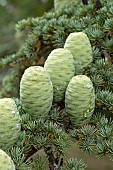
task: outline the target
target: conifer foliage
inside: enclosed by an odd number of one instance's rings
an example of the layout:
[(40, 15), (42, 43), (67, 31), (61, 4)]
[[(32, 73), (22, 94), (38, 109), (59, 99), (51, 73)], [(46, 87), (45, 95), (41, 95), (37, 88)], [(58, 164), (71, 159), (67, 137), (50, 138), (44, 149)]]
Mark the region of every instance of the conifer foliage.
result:
[[(24, 32), (26, 38), (24, 43), (16, 54), (13, 54), (0, 60), (0, 67), (3, 69), (8, 66), (12, 68), (13, 74), (13, 80), (11, 83), (9, 78), (4, 85), (8, 83), (10, 84), (10, 89), (12, 90), (16, 83), (18, 94), (15, 98), (11, 99), (16, 105), (20, 117), (19, 122), (21, 126), (19, 129), (18, 134), (10, 147), (5, 150), (13, 162), (14, 166), (16, 170), (43, 170), (47, 169), (52, 170), (84, 170), (88, 167), (83, 160), (78, 160), (75, 158), (71, 158), (68, 160), (64, 160), (64, 156), (70, 146), (72, 141), (78, 144), (78, 147), (87, 154), (94, 154), (100, 158), (103, 156), (109, 156), (112, 161), (113, 159), (113, 122), (112, 118), (113, 108), (113, 27), (113, 0), (99, 0), (95, 1), (93, 0), (79, 1), (73, 0), (68, 3), (64, 0), (54, 0), (54, 8), (49, 12), (45, 13), (42, 17), (25, 19), (18, 22), (16, 26), (16, 29), (18, 33)], [(78, 36), (79, 40), (70, 43), (75, 43), (76, 48), (72, 48), (78, 54), (75, 58), (69, 48), (68, 50), (65, 44), (72, 33), (86, 37), (84, 40)], [(5, 109), (8, 114), (7, 103), (3, 102), (4, 106), (0, 103), (1, 108), (0, 112), (1, 120), (1, 126), (5, 127)], [(4, 138), (0, 144), (3, 148), (3, 141), (8, 142), (5, 137), (8, 132), (6, 128), (0, 130), (0, 132), (4, 137)], [(85, 66), (81, 65), (80, 72), (75, 72), (78, 70), (77, 61), (79, 63), (83, 59), (85, 63)], [(37, 154), (42, 149), (46, 156), (45, 160)], [(11, 118), (7, 116), (7, 121), (10, 125)], [(14, 92), (12, 92), (7, 95), (15, 96)], [(15, 78), (18, 74), (18, 81), (15, 82)], [(53, 70), (57, 70), (55, 75)], [(61, 51), (63, 51), (63, 55), (61, 55)], [(1, 96), (4, 96), (3, 91)], [(65, 69), (66, 74), (63, 73)]]

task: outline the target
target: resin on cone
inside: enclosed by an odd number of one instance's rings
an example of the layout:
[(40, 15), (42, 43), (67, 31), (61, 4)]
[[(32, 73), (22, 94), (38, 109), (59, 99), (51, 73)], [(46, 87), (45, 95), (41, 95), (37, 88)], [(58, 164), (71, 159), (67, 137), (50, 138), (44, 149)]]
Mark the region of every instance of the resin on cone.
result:
[(15, 166), (10, 156), (7, 155), (7, 153), (0, 149), (0, 170), (15, 170)]
[(62, 48), (57, 48), (59, 49), (54, 49), (49, 55), (45, 63), (44, 67), (47, 71), (50, 77), (53, 84), (54, 94), (54, 102), (58, 102), (63, 100), (64, 98), (66, 89), (68, 84), (70, 80), (74, 75), (75, 72), (74, 63), (73, 57), (70, 51), (66, 49)]
[(20, 100), (25, 111), (33, 117), (31, 118), (44, 118), (48, 113), (52, 105), (53, 99), (53, 86), (49, 76), (44, 68), (40, 66), (32, 66), (28, 68), (27, 68), (24, 73), (21, 79), (20, 86)]
[(89, 77), (88, 77), (84, 75), (76, 75), (78, 76), (74, 76), (70, 81), (67, 88), (65, 96), (65, 107), (68, 115), (71, 121), (74, 126), (81, 126), (87, 123), (90, 119), (93, 113), (95, 105), (95, 95), (93, 85)]
[(20, 117), (19, 113), (17, 109), (17, 107), (14, 100), (10, 98), (2, 98), (4, 99), (0, 99), (0, 148), (4, 150), (8, 150), (7, 149), (11, 148), (18, 138), (18, 137), (20, 130), (21, 127), (20, 122)]
[(65, 48), (71, 51), (72, 54), (74, 58), (75, 66), (75, 72), (76, 76), (78, 74), (82, 74), (85, 67), (87, 67), (92, 61), (92, 50), (90, 42), (86, 34), (82, 32), (73, 32), (75, 33), (70, 33), (66, 40), (65, 45), (64, 43), (64, 48)]

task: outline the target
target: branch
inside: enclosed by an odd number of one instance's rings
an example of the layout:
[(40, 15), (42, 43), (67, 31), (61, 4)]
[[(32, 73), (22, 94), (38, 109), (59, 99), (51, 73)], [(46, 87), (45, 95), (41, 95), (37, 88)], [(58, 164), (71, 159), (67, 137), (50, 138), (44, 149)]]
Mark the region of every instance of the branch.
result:
[(55, 155), (54, 155), (52, 147), (48, 147), (44, 149), (45, 152), (47, 156), (49, 162), (49, 166), (50, 170), (61, 170), (62, 168), (63, 162), (63, 158), (60, 159), (60, 157), (58, 154), (55, 158)]
[(86, 125), (80, 129), (78, 129), (72, 132), (72, 136), (73, 140), (79, 141), (78, 142), (78, 144), (81, 149), (83, 149), (83, 151), (89, 154), (94, 154), (100, 158), (104, 156), (105, 156), (109, 155), (110, 159), (112, 159), (113, 161), (113, 135), (112, 137), (113, 131), (113, 121), (109, 120), (103, 116), (102, 116), (98, 113), (97, 115), (92, 118), (92, 122), (91, 125)]

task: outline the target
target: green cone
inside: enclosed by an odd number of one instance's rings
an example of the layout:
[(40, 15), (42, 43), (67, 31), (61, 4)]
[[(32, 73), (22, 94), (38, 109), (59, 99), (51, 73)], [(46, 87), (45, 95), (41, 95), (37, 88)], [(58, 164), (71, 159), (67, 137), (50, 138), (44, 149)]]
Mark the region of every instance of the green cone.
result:
[(52, 105), (53, 97), (53, 88), (52, 83), (46, 71), (43, 67), (39, 66), (32, 66), (28, 68), (27, 68), (24, 73), (21, 79), (20, 86), (20, 100), (22, 104), (22, 105), (26, 112), (32, 116), (32, 118), (37, 118), (45, 117), (48, 113)]
[(15, 170), (15, 167), (13, 162), (11, 158), (11, 157), (8, 156), (7, 153), (0, 149), (0, 170)]
[(78, 75), (73, 77), (68, 85), (65, 96), (65, 106), (67, 113), (68, 114), (71, 121), (74, 126), (82, 126), (84, 124), (88, 123), (88, 122), (90, 119), (94, 110), (95, 104), (95, 97), (93, 85), (89, 77), (88, 77), (84, 75)]
[(70, 51), (66, 49), (62, 48), (58, 48), (58, 49), (53, 50), (49, 55), (45, 63), (44, 67), (47, 71), (50, 77), (53, 84), (54, 94), (54, 102), (58, 102), (63, 100), (65, 95), (65, 91), (70, 80), (74, 75), (75, 72), (74, 63), (73, 57)]
[(20, 125), (20, 116), (18, 111), (14, 100), (10, 98), (2, 98), (4, 99), (0, 99), (0, 148), (4, 150), (6, 150), (12, 147), (13, 145), (16, 141), (18, 137), (21, 126)]
[(92, 61), (92, 50), (90, 42), (86, 34), (82, 32), (75, 32), (70, 34), (68, 35), (70, 36), (68, 36), (64, 45), (64, 49), (65, 48), (71, 51), (72, 54), (74, 58), (75, 64), (75, 73), (78, 74), (82, 74), (85, 66), (86, 68)]

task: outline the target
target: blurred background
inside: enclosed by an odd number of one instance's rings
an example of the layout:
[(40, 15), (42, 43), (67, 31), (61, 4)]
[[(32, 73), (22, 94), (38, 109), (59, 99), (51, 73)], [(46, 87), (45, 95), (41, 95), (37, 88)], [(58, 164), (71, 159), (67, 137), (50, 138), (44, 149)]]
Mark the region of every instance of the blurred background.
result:
[(20, 45), (16, 38), (15, 31), (15, 24), (22, 19), (26, 19), (29, 17), (33, 17), (42, 16), (44, 12), (46, 12), (52, 8), (53, 6), (53, 0), (19, 0), (21, 1), (15, 0), (0, 0), (0, 57), (5, 57), (3, 56), (8, 55), (14, 53), (18, 49)]

